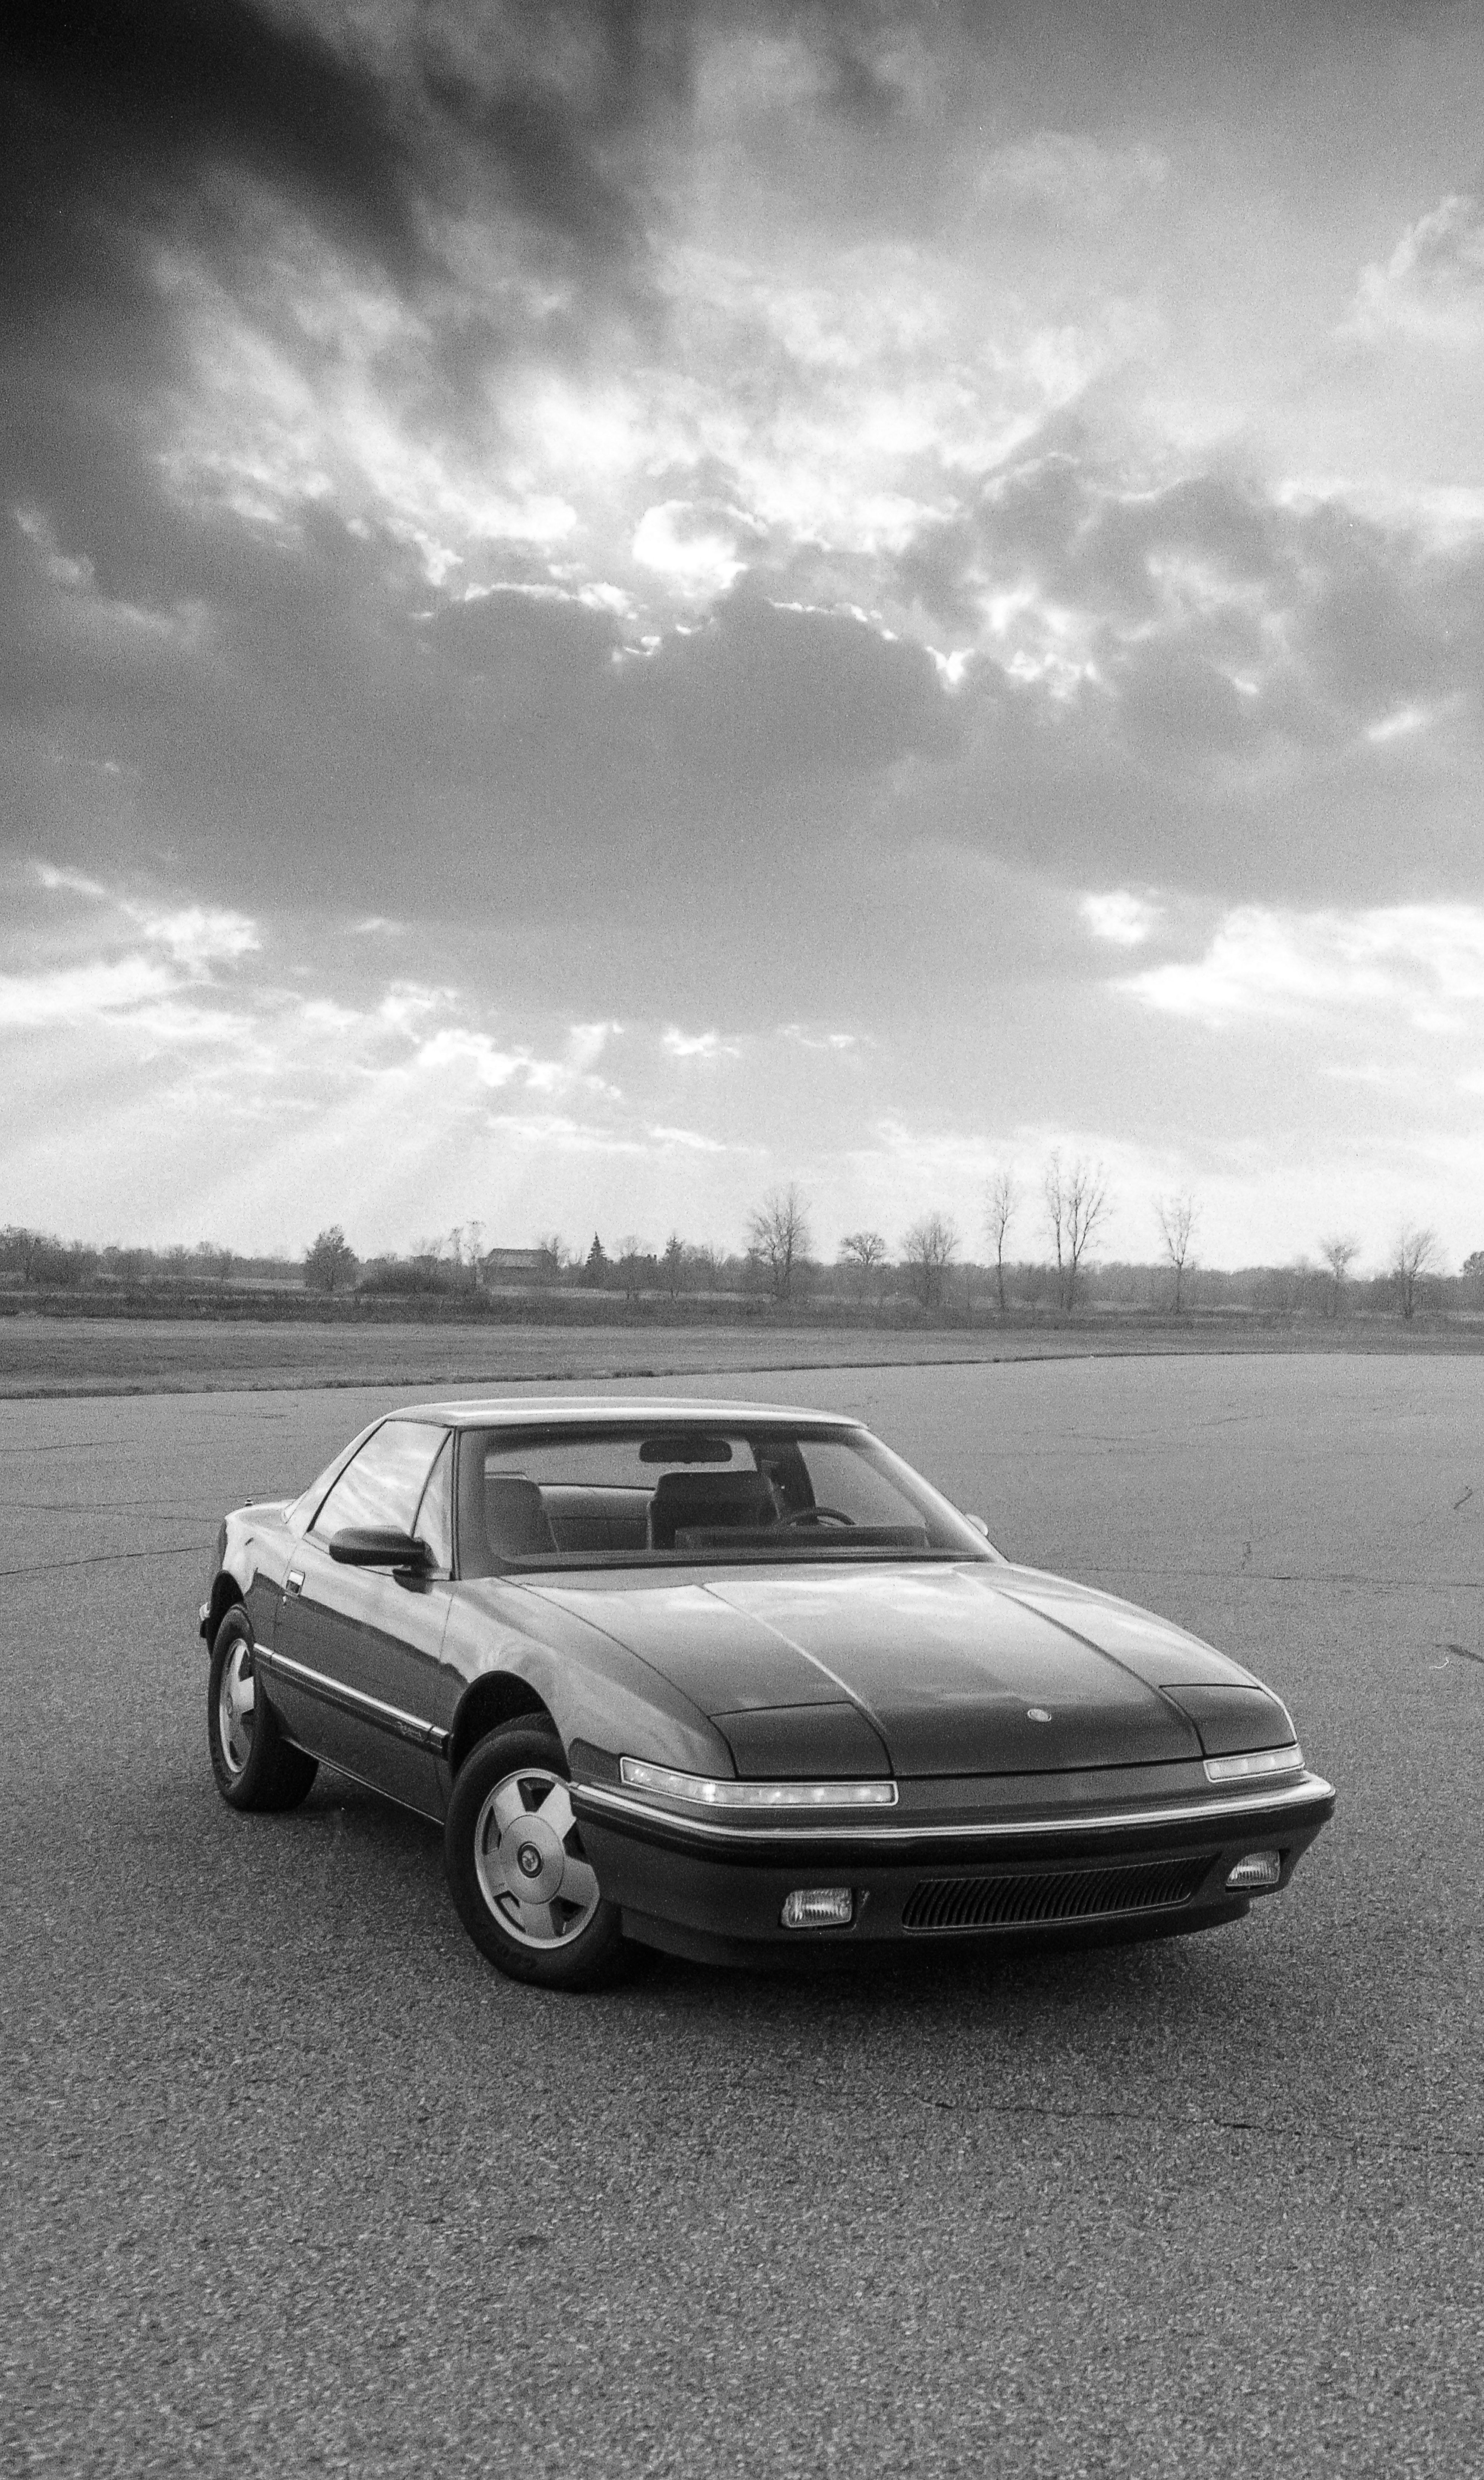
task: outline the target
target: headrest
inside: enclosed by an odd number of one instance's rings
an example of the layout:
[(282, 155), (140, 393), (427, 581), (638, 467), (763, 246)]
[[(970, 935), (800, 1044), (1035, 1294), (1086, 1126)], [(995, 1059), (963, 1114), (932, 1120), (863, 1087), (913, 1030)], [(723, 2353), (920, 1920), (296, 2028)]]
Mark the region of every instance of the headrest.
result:
[(496, 1558), (515, 1558), (553, 1551), (556, 1545), (544, 1507), (539, 1486), (523, 1475), (486, 1473), (484, 1485), (485, 1526), (488, 1548)]
[(673, 1550), (678, 1530), (694, 1526), (750, 1528), (772, 1525), (778, 1518), (778, 1505), (772, 1485), (763, 1474), (755, 1472), (674, 1471), (661, 1475), (651, 1502), (649, 1527), (651, 1547)]

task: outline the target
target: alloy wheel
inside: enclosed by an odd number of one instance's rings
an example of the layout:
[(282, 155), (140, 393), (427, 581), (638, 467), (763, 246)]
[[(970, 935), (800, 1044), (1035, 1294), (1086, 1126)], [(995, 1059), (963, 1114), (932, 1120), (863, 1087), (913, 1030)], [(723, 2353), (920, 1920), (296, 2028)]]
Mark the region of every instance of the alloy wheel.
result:
[(218, 1734), (223, 1760), (229, 1774), (236, 1779), (245, 1770), (252, 1749), (257, 1689), (251, 1666), (252, 1646), (247, 1638), (237, 1639), (222, 1668), (218, 1697)]
[(474, 1836), (475, 1872), (482, 1898), (504, 1931), (523, 1945), (544, 1950), (570, 1943), (591, 1921), (601, 1900), (597, 1877), (581, 1852), (567, 1781), (547, 1769), (526, 1766), (503, 1778), (488, 1795), (479, 1811)]

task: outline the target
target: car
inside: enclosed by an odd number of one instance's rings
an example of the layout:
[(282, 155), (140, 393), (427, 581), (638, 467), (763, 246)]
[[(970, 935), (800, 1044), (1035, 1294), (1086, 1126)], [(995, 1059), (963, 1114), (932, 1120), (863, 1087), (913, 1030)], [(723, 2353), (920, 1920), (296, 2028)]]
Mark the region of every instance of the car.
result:
[(745, 1401), (500, 1401), (419, 1405), (375, 1420), (297, 1497), (243, 1506), (222, 1523), (199, 1627), (210, 1650), (207, 1736), (217, 1789), (236, 1811), (294, 1808), (324, 1763), (440, 1825), (452, 1901), (481, 1952), (514, 1979), (576, 1991), (608, 1984), (647, 1947), (711, 1963), (867, 1960), (910, 1949), (1172, 1934), (1232, 1923), (1287, 1883), (1336, 1805), (1332, 1786), (1307, 1768), (1287, 1707), (1246, 1669), (1185, 1631), (1108, 1593), (1004, 1559), (981, 1518), (961, 1512), (854, 1418)]

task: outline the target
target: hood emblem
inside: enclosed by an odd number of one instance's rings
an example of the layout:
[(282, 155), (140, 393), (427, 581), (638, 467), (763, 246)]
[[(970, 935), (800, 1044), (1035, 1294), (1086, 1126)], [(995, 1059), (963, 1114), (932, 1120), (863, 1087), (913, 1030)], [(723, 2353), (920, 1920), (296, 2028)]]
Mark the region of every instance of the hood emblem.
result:
[(1050, 1723), (1053, 1718), (1052, 1714), (1042, 1706), (1033, 1706), (1027, 1709), (1027, 1718), (1036, 1723)]

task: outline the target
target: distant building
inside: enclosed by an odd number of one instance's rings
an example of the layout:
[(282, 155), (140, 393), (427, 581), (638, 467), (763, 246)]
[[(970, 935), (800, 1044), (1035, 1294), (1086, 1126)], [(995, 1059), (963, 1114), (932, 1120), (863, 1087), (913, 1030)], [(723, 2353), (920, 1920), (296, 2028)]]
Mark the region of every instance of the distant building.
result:
[(553, 1280), (557, 1270), (551, 1252), (544, 1249), (493, 1248), (484, 1253), (479, 1262), (480, 1280), (485, 1283), (519, 1282), (542, 1282)]

